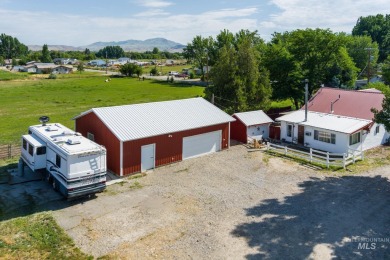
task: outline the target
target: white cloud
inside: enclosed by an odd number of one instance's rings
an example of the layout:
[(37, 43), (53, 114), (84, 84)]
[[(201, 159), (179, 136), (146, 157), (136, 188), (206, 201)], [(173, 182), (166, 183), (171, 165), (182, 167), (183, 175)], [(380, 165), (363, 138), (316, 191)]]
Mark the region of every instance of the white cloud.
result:
[(385, 14), (390, 12), (390, 6), (387, 0), (375, 0), (371, 1), (361, 0), (313, 0), (309, 1), (305, 0), (272, 0), (269, 2), (280, 9), (281, 12), (271, 15), (269, 19), (260, 23), (261, 27), (265, 29), (270, 34), (275, 31), (280, 32), (288, 31), (296, 29), (313, 28), (329, 28), (335, 32), (345, 32), (350, 33), (358, 18), (361, 16), (375, 15), (379, 13)]
[(138, 5), (150, 8), (160, 8), (167, 7), (173, 5), (173, 3), (171, 2), (159, 0), (139, 0), (135, 2), (138, 4)]
[(258, 12), (257, 8), (245, 8), (241, 9), (225, 9), (213, 11), (206, 12), (200, 15), (204, 16), (202, 17), (207, 17), (211, 19), (216, 19), (232, 17), (243, 17), (250, 16), (257, 13)]
[[(162, 37), (185, 44), (192, 40), (195, 35), (210, 36), (214, 36), (222, 30), (226, 28), (233, 32), (243, 29), (256, 30), (257, 26), (257, 21), (249, 16), (257, 11), (250, 8), (234, 9), (212, 11), (201, 13), (197, 15), (182, 14), (178, 15), (169, 15), (159, 8), (149, 12), (143, 13), (127, 18), (105, 17), (94, 17), (48, 13), (36, 13), (32, 12), (0, 10), (0, 15), (2, 19), (0, 26), (0, 31), (18, 38), (22, 42), (28, 44), (60, 44), (77, 46), (86, 45), (98, 41), (115, 41), (131, 39), (146, 39), (156, 37)], [(36, 29), (29, 29), (32, 23)], [(142, 16), (142, 26), (140, 26), (140, 16)], [(19, 17), (16, 23), (14, 17)]]
[[(176, 14), (163, 8), (173, 3), (165, 1), (137, 1), (141, 5), (148, 8), (132, 16), (124, 17), (115, 17), (85, 16), (46, 12), (11, 11), (0, 8), (0, 32), (16, 37), (22, 42), (28, 44), (61, 44), (77, 46), (89, 44), (98, 41), (115, 41), (131, 39), (145, 39), (157, 37), (162, 37), (185, 44), (191, 41), (195, 35), (214, 36), (224, 29), (236, 32), (241, 29), (257, 30), (264, 39), (269, 40), (272, 33), (289, 31), (300, 28), (328, 28), (336, 32), (341, 31), (350, 32), (360, 16), (374, 15), (380, 13), (390, 13), (390, 6), (387, 0), (376, 0), (371, 2), (360, 0), (326, 0), (269, 0), (273, 11), (251, 7), (210, 10), (196, 14)], [(149, 7), (151, 6), (164, 6), (162, 7)]]
[(141, 12), (133, 16), (138, 17), (144, 17), (161, 16), (165, 16), (171, 14), (168, 12), (163, 11), (165, 10), (159, 9), (150, 9), (144, 12)]

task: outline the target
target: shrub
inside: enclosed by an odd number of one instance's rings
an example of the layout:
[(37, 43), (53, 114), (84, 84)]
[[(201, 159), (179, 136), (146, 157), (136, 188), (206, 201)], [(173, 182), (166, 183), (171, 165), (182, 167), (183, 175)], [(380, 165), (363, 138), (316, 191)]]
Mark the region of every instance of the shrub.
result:
[(194, 72), (190, 72), (189, 77), (190, 79), (194, 79), (195, 77), (195, 76)]
[(52, 73), (48, 76), (48, 79), (56, 79), (57, 77), (57, 75)]
[(151, 75), (156, 76), (158, 73), (157, 68), (155, 67), (151, 69), (150, 72)]

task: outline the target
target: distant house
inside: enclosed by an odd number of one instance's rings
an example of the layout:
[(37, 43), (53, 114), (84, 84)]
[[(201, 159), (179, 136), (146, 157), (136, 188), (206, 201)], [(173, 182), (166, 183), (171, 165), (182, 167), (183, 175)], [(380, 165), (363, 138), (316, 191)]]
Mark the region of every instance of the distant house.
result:
[(52, 70), (56, 68), (58, 66), (53, 63), (36, 63), (34, 64), (36, 68), (36, 73), (41, 74), (48, 74), (52, 72)]
[(269, 137), (269, 130), (270, 124), (274, 121), (270, 117), (265, 114), (262, 110), (253, 111), (236, 113), (231, 116), (237, 120), (231, 123), (231, 138), (241, 142), (246, 143), (252, 139), (261, 140)]
[(131, 61), (131, 58), (126, 57), (122, 57), (118, 59), (117, 62), (122, 65), (127, 63), (131, 63), (132, 59)]
[(31, 64), (31, 63), (29, 64), (24, 66), (24, 71), (26, 72), (33, 73), (37, 73), (37, 66), (36, 68), (35, 64)]
[(53, 58), (53, 63), (54, 63), (58, 65), (73, 65), (77, 63), (78, 61), (77, 59), (65, 58), (55, 58), (54, 60)]
[(18, 72), (25, 72), (25, 70), (24, 66), (20, 66), (16, 65), (18, 66), (13, 66), (11, 69), (11, 71)]
[(58, 74), (68, 74), (73, 72), (73, 66), (69, 65), (59, 65), (52, 69), (51, 73)]
[(378, 124), (373, 121), (374, 116), (370, 108), (382, 109), (383, 94), (378, 92), (356, 91), (328, 88), (322, 88), (308, 101), (308, 115), (306, 121), (304, 108), (290, 113), (275, 119), (281, 123), (281, 139), (285, 141), (294, 143), (320, 150), (336, 153), (347, 153), (350, 149), (355, 150), (365, 150), (376, 147), (386, 142), (390, 136), (382, 124)]
[(73, 72), (73, 66), (71, 65), (56, 65), (53, 63), (29, 63), (28, 65), (22, 66), (17, 66), (20, 67), (18, 71), (33, 73), (42, 74), (47, 74), (51, 73), (60, 74), (67, 74)]
[(92, 66), (96, 66), (98, 67), (107, 65), (105, 64), (107, 63), (103, 60), (90, 60), (92, 61), (88, 62), (88, 65)]

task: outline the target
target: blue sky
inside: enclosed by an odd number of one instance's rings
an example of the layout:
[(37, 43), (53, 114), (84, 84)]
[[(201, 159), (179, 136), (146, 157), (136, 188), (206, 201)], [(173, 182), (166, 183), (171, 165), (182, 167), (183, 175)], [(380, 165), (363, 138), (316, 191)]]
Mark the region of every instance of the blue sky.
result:
[(0, 32), (16, 37), (24, 44), (57, 44), (77, 46), (81, 46), (100, 41), (118, 41), (131, 39), (144, 40), (150, 38), (161, 37), (181, 43), (186, 44), (192, 40), (195, 35), (214, 36), (224, 29), (236, 32), (241, 29), (256, 30), (265, 40), (269, 40), (273, 32), (281, 32), (304, 28), (329, 28), (336, 33), (342, 31), (350, 33), (358, 18), (362, 16), (390, 13), (390, 0), (257, 0), (207, 0), (188, 1), (170, 0), (66, 0), (59, 1), (53, 0), (0, 0)]

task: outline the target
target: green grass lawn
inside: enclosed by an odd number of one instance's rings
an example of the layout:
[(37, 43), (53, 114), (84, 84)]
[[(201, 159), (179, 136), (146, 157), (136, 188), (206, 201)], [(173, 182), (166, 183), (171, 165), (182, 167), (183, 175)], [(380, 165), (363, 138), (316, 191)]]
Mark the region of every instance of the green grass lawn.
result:
[(105, 82), (106, 76), (96, 76), (82, 73), (80, 79), (76, 73), (71, 76), (62, 76), (56, 80), (42, 79), (35, 79), (19, 81), (0, 81), (0, 144), (17, 143), (20, 141), (21, 135), (26, 133), (29, 125), (39, 124), (38, 118), (43, 115), (50, 116), (50, 122), (59, 122), (73, 129), (74, 123), (72, 118), (80, 113), (95, 107), (111, 106), (138, 103), (178, 99), (202, 96), (204, 88), (198, 87), (185, 86), (163, 82), (157, 82), (148, 80), (142, 81), (132, 78), (112, 78), (110, 82)]
[(287, 107), (289, 106), (294, 107), (293, 102), (289, 99), (285, 99), (287, 100), (279, 101), (272, 101), (271, 106), (273, 108), (282, 108)]
[(47, 213), (39, 213), (24, 217), (20, 217), (5, 221), (0, 223), (0, 259), (93, 259), (93, 257), (87, 255), (80, 251), (80, 249), (75, 246), (72, 240), (58, 225), (52, 216)]
[(0, 81), (6, 81), (15, 80), (26, 79), (30, 76), (29, 75), (28, 73), (15, 72), (12, 72), (1, 70), (0, 71)]

